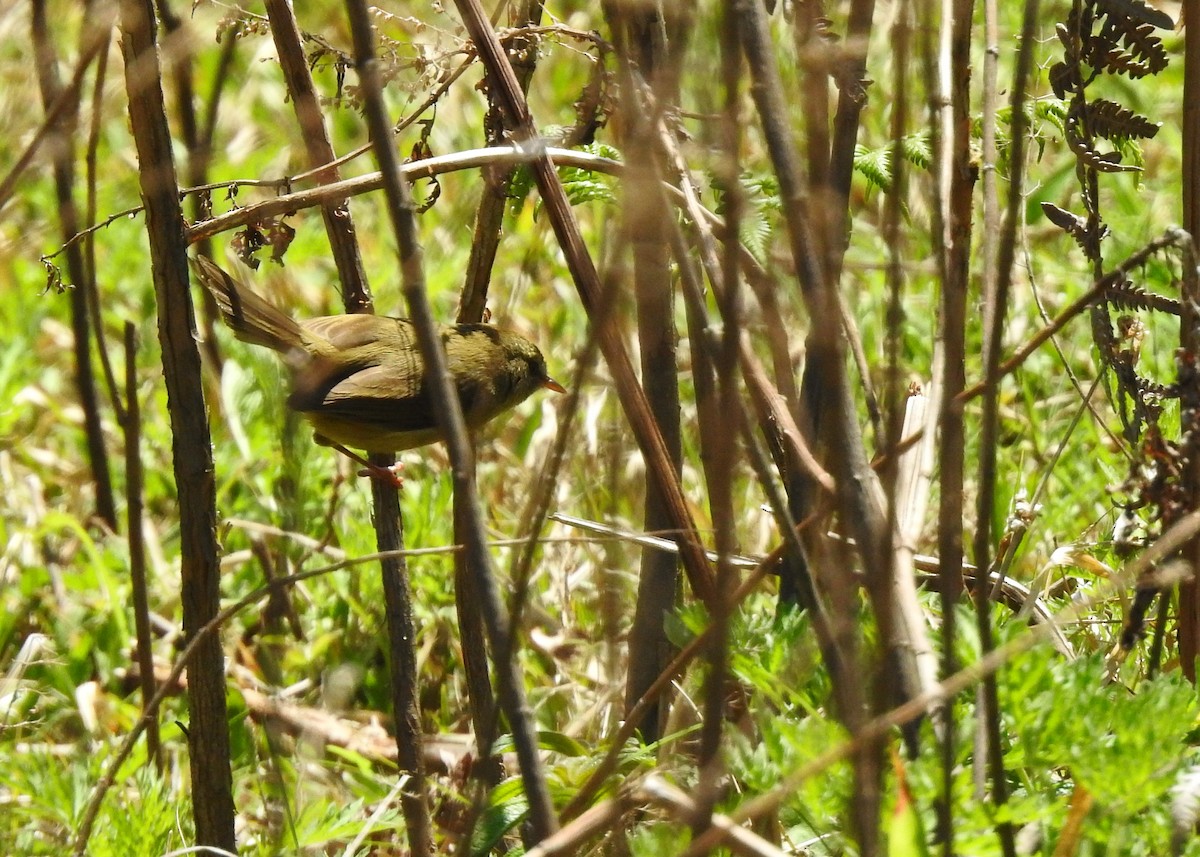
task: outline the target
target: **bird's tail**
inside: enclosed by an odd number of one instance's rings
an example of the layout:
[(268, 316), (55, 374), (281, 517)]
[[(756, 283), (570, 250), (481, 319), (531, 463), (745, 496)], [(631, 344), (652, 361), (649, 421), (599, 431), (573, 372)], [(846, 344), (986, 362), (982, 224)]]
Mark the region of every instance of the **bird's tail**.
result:
[(295, 320), (237, 281), (206, 256), (199, 255), (192, 260), (192, 267), (196, 276), (213, 296), (225, 321), (239, 340), (267, 347), (281, 353), (286, 353), (303, 346), (303, 331)]

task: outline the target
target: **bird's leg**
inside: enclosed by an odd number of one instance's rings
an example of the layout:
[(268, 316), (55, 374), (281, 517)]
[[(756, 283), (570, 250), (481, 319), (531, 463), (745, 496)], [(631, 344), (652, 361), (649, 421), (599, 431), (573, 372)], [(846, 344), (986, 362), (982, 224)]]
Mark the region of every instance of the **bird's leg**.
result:
[(318, 444), (330, 447), (363, 466), (363, 470), (359, 471), (359, 476), (369, 476), (389, 484), (398, 489), (403, 488), (403, 483), (399, 472), (403, 469), (402, 463), (398, 462), (389, 468), (374, 464), (362, 456), (331, 440), (319, 434), (315, 434), (314, 439)]

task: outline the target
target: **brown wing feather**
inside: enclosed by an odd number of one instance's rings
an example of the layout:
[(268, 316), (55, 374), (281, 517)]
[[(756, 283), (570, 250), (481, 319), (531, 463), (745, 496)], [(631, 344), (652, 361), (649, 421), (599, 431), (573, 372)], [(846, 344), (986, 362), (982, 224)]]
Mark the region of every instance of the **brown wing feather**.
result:
[(382, 342), (393, 348), (417, 347), (417, 338), (411, 323), (406, 319), (364, 314), (343, 314), (315, 318), (301, 322), (304, 329), (328, 341), (339, 350), (352, 350)]
[[(415, 387), (410, 383), (408, 389), (401, 391), (392, 384), (397, 375), (395, 359), (385, 364), (369, 367), (350, 375), (328, 389), (318, 404), (308, 409), (324, 416), (345, 418), (393, 431), (415, 431), (435, 428), (431, 401), (418, 373)], [(420, 360), (413, 354), (413, 361)]]
[(338, 355), (336, 362), (311, 354), (299, 354), (291, 361), (293, 390), (288, 404), (297, 411), (308, 412), (323, 410), (332, 404), (339, 412), (353, 407), (352, 402), (379, 398), (402, 401), (418, 396), (423, 382), (423, 365), (415, 343), (415, 334), (406, 320), (366, 315), (338, 315), (307, 320), (303, 325), (306, 336), (329, 343)]

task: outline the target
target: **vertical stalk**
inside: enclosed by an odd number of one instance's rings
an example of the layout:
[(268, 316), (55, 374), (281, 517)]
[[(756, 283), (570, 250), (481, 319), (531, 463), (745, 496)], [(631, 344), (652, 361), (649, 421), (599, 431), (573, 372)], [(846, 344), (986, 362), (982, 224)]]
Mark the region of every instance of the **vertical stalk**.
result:
[[(996, 457), (999, 428), (999, 365), (1015, 255), (1016, 235), (1023, 208), (1023, 175), (1027, 128), (1025, 94), (1031, 66), (1039, 0), (1026, 0), (1021, 42), (1011, 95), (1011, 125), (1010, 172), (1004, 224), (997, 233), (998, 203), (995, 185), (995, 129), (992, 123), (990, 139), (985, 136), (985, 217), (985, 234), (998, 234), (998, 244), (985, 272), (983, 373), (988, 382), (983, 399), (974, 558), (981, 573), (973, 589), (978, 634), (984, 657), (993, 649), (990, 588), (982, 571), (991, 568), (991, 524), (997, 480)], [(1007, 801), (1007, 782), (1004, 766), (997, 682), (994, 675), (987, 675), (981, 684), (982, 722), (993, 803), (1000, 809)], [(998, 35), (996, 0), (985, 0), (989, 62), (985, 76), (985, 116), (996, 114), (994, 57)], [(1009, 821), (997, 822), (997, 833), (1005, 857), (1016, 857), (1015, 833)]]
[(439, 335), (427, 298), (411, 192), (401, 173), (395, 148), (391, 143), (389, 120), (385, 110), (368, 11), (364, 0), (346, 0), (354, 40), (357, 70), (364, 89), (364, 103), (401, 263), (403, 290), (417, 334), (437, 421), (445, 438), (451, 462), (455, 494), (460, 497), (464, 522), (465, 550), (481, 597), (487, 633), (497, 661), (496, 670), (500, 702), (512, 732), (528, 803), (531, 844), (539, 842), (558, 828), (538, 754), (534, 725), (516, 664), (512, 632), (495, 581), (473, 474), (473, 452)]
[[(1183, 228), (1195, 241), (1200, 232), (1200, 189), (1196, 186), (1200, 178), (1200, 25), (1200, 0), (1184, 0), (1182, 18), (1190, 24), (1184, 28), (1184, 71), (1182, 141)], [(1200, 583), (1193, 577), (1179, 585), (1178, 647), (1182, 671), (1195, 684), (1197, 676), (1196, 659), (1200, 652)], [(1181, 345), (1184, 352), (1195, 358), (1200, 351), (1200, 321), (1190, 316), (1200, 295), (1184, 292), (1182, 305), (1189, 309), (1181, 318)], [(1194, 508), (1200, 508), (1200, 458), (1193, 456), (1188, 482)], [(1195, 568), (1200, 568), (1200, 538), (1185, 549), (1185, 556), (1192, 560)], [(1197, 432), (1197, 427), (1184, 425), (1183, 431)]]
[[(75, 381), (83, 414), (88, 457), (96, 498), (96, 514), (109, 530), (115, 531), (117, 527), (115, 500), (100, 411), (100, 398), (93, 369), (91, 348), (94, 334), (90, 320), (87, 296), (96, 290), (81, 247), (77, 242), (65, 248), (68, 270), (75, 287), (70, 293), (72, 340), (75, 364)], [(75, 170), (74, 157), (77, 140), (78, 88), (71, 93), (69, 106), (54, 122), (52, 154), (57, 207), (63, 241), (69, 241), (80, 229), (79, 210), (74, 198)], [(32, 5), (32, 39), (37, 57), (38, 82), (44, 110), (49, 118), (53, 106), (64, 90), (59, 74), (57, 56), (49, 36), (45, 0), (36, 0)], [(83, 54), (88, 55), (107, 45), (110, 25), (88, 14), (84, 24)]]
[[(963, 406), (957, 397), (965, 385), (965, 345), (966, 301), (969, 278), (973, 176), (970, 162), (969, 111), (970, 41), (974, 0), (942, 0), (938, 58), (938, 75), (940, 96), (938, 186), (944, 260), (942, 267), (941, 321), (944, 378), (939, 405), (941, 473), (938, 533), (943, 631), (943, 677), (956, 673), (956, 614), (963, 592), (964, 432)], [(942, 715), (946, 727), (942, 750), (943, 791), (939, 834), (946, 857), (953, 855), (953, 787), (955, 756), (955, 735), (952, 697), (947, 697)]]
[[(636, 303), (641, 374), (650, 410), (661, 433), (677, 479), (682, 471), (682, 448), (677, 347), (668, 232), (672, 215), (663, 193), (659, 129), (678, 101), (678, 60), (690, 26), (687, 13), (660, 15), (665, 9), (610, 2), (603, 4), (619, 63), (622, 127), (627, 130), (622, 143), (628, 167), (622, 181), (622, 229), (633, 254), (633, 284)], [(643, 547), (633, 623), (629, 633), (625, 704), (627, 711), (636, 704), (673, 656), (675, 650), (666, 636), (666, 617), (675, 607), (680, 587), (679, 563), (675, 553)], [(644, 503), (644, 531), (664, 531), (672, 528), (670, 509), (656, 483), (647, 482)], [(642, 724), (642, 739), (653, 743), (661, 737), (669, 707), (666, 699), (656, 701)]]
[[(485, 758), (484, 754), (494, 741), (497, 722), (495, 700), (488, 669), (481, 601), (475, 587), (475, 573), (467, 565), (467, 557), (462, 551), (454, 554), (454, 592), (471, 717), (480, 761), (473, 773), (487, 786), (496, 786), (503, 775), (499, 759)], [(483, 170), (483, 188), (477, 212), (457, 322), (476, 323), (482, 321), (486, 309), (489, 284), (502, 235), (503, 216), (508, 202), (508, 189), (516, 169)], [(510, 46), (510, 53), (521, 56), (523, 62), (515, 63), (522, 91), (526, 93), (536, 68), (537, 50), (534, 40), (523, 38)], [(523, 0), (508, 9), (510, 26), (535, 27), (543, 18), (542, 0)], [(501, 145), (506, 132), (501, 111), (493, 102), (484, 121), (485, 140), (488, 145)], [(465, 542), (464, 530), (469, 517), (461, 507), (457, 493), (454, 500), (454, 528), (456, 544)]]
[(148, 716), (147, 735), (147, 753), (161, 775), (163, 768), (157, 714), (148, 708), (156, 690), (153, 657), (153, 636), (150, 620), (143, 525), (144, 503), (144, 478), (141, 456), (141, 416), (137, 379), (137, 343), (136, 326), (127, 320), (124, 331), (125, 375), (125, 396), (127, 404), (124, 423), (127, 512), (126, 520), (132, 593), (137, 643), (137, 656), (143, 716)]
[[(811, 409), (812, 418), (838, 486), (838, 511), (854, 535), (872, 603), (883, 627), (891, 610), (889, 539), (879, 483), (867, 460), (856, 405), (845, 368), (848, 347), (843, 327), (828, 322), (839, 315), (839, 296), (813, 239), (813, 209), (808, 198), (809, 189), (791, 138), (790, 115), (764, 9), (758, 0), (739, 0), (740, 32), (751, 75), (751, 91), (780, 190), (790, 250), (802, 296), (813, 323), (808, 337), (802, 399)], [(869, 740), (855, 756), (855, 799), (852, 807), (853, 829), (862, 855), (878, 854), (882, 743)], [(834, 612), (835, 634), (840, 637), (851, 662), (856, 660), (858, 626), (853, 588), (843, 580)], [(861, 682), (864, 664), (855, 664), (853, 680), (839, 690), (843, 697), (840, 714), (852, 734), (864, 723), (869, 709)]]
[[(406, 556), (398, 552), (405, 542), (398, 492), (394, 486), (379, 479), (371, 479), (377, 543), (380, 553), (391, 554), (380, 561), (380, 567), (389, 644), (389, 663), (396, 734), (398, 775), (408, 780), (401, 794), (401, 804), (407, 828), (409, 849), (415, 855), (431, 854), (433, 847), (432, 821), (426, 796), (427, 788), (423, 753), (417, 669), (415, 626)], [(383, 460), (394, 460), (390, 455)]]
[[(185, 229), (161, 83), (154, 15), (150, 0), (123, 0), (119, 9), (131, 125), (139, 162), (139, 179), (144, 202), (158, 317), (158, 326), (173, 441), (173, 466), (179, 501), (182, 593), (185, 632), (189, 637), (198, 633), (218, 613), (220, 596), (212, 451), (189, 286)], [(225, 692), (224, 659), (219, 634), (200, 639), (187, 677), (190, 714), (188, 737), (197, 844), (235, 851), (234, 810)]]
[[(597, 332), (600, 348), (613, 375), (615, 388), (650, 473), (667, 502), (685, 570), (694, 592), (708, 604), (713, 596), (713, 574), (665, 444), (636, 375), (618, 329), (605, 322), (604, 289), (552, 160), (543, 153), (533, 159), (530, 167), (551, 224), (583, 306)], [(516, 77), (478, 0), (456, 0), (457, 7), (487, 69), (490, 84), (499, 95), (501, 105), (520, 145), (540, 146), (538, 131)]]
[[(320, 184), (339, 181), (340, 175), (336, 166), (330, 166), (336, 159), (321, 110), (320, 103), (303, 49), (300, 30), (289, 0), (265, 0), (272, 35), (289, 93), (301, 131), (313, 177)], [(322, 205), (321, 211), (333, 256), (339, 275), (344, 304), (349, 312), (365, 312), (373, 309), (365, 271), (362, 262), (348, 200)]]
[[(737, 0), (727, 0), (723, 7), (720, 44), (722, 97), (717, 179), (724, 203), (727, 234), (721, 259), (721, 313), (724, 323), (720, 340), (703, 346), (715, 351), (711, 359), (716, 378), (716, 391), (720, 412), (733, 418), (742, 409), (737, 387), (737, 371), (741, 325), (740, 228), (744, 202), (740, 184), (739, 146), (741, 142), (739, 107), (742, 69)], [(735, 547), (732, 480), (737, 448), (736, 434), (732, 433), (705, 450), (705, 468), (717, 550), (717, 578), (716, 595), (711, 613), (712, 638), (706, 650), (710, 668), (706, 679), (699, 761), (700, 777), (697, 792), (697, 817), (692, 820), (693, 831), (700, 835), (710, 824), (725, 766), (720, 752), (729, 669), (729, 630), (734, 574), (730, 559)]]

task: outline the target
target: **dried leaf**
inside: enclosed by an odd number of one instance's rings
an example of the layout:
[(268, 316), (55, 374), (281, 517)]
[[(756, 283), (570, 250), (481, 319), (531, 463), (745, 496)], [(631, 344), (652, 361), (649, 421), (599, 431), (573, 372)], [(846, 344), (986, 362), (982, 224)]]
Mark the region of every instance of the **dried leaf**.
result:
[(1160, 125), (1114, 102), (1103, 99), (1098, 99), (1087, 104), (1085, 109), (1088, 119), (1088, 125), (1093, 134), (1112, 140), (1120, 138), (1131, 139), (1148, 139), (1154, 137), (1158, 132)]
[(1094, 5), (1101, 11), (1109, 16), (1110, 21), (1118, 25), (1121, 18), (1128, 19), (1139, 24), (1148, 24), (1159, 29), (1168, 30), (1173, 30), (1175, 26), (1174, 22), (1168, 14), (1150, 6), (1142, 0), (1094, 0)]

